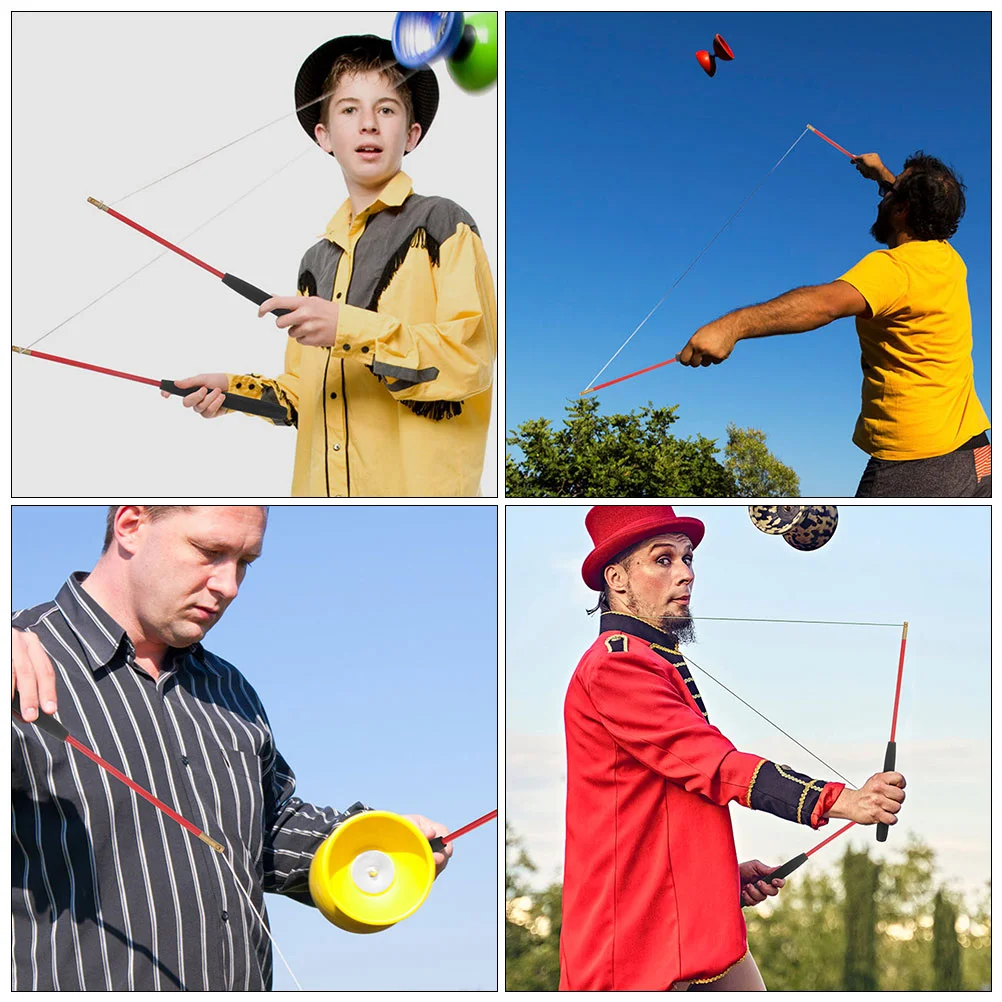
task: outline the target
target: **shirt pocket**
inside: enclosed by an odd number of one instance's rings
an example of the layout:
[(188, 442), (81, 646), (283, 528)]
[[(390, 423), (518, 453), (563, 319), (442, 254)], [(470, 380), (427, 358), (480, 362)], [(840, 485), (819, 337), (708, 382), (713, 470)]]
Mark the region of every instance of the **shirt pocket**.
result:
[(226, 823), (225, 836), (232, 841), (238, 840), (256, 866), (260, 866), (263, 848), (264, 810), (264, 797), (261, 760), (255, 752), (219, 747), (210, 752), (209, 764)]

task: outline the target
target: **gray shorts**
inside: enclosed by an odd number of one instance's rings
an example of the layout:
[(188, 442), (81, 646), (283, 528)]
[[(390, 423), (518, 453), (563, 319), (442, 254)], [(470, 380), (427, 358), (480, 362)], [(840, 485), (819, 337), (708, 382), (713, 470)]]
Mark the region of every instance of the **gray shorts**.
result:
[(897, 461), (870, 458), (862, 476), (855, 496), (863, 498), (991, 498), (991, 445), (983, 432), (955, 451), (945, 455), (926, 459)]

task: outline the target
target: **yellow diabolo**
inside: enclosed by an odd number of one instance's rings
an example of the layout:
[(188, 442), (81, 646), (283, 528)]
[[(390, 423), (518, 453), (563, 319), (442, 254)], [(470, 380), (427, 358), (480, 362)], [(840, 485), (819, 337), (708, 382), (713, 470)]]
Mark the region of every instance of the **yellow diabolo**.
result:
[(425, 901), (435, 878), (433, 853), (428, 839), (413, 822), (397, 814), (383, 811), (370, 811), (351, 818), (338, 827), (323, 843), (315, 855), (310, 868), (309, 889), (314, 902), (327, 919), (342, 929), (357, 933), (370, 933), (384, 930), (414, 913)]

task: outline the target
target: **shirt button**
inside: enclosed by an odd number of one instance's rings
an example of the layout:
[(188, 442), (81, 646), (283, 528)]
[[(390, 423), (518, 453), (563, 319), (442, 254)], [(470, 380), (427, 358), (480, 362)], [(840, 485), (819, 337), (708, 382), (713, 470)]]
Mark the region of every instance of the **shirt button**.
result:
[(341, 298), (342, 294), (341, 292), (337, 292), (336, 294), (336, 298), (339, 299)]
[(186, 756), (182, 756), (181, 759), (182, 764), (187, 767), (189, 764), (189, 758)]
[(228, 921), (228, 912), (224, 910), (221, 914), (221, 918), (223, 922)]
[(330, 397), (332, 400), (337, 398), (337, 393), (335, 392), (330, 392)]
[(336, 443), (332, 446), (332, 451), (336, 452), (340, 450), (340, 445)]

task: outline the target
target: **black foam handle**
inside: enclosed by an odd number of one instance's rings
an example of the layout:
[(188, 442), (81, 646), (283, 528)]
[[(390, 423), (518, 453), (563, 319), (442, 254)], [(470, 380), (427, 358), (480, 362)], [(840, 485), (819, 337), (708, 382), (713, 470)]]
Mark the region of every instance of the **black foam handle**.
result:
[(433, 852), (444, 852), (445, 844), (441, 836), (437, 836), (428, 840)]
[[(70, 735), (63, 725), (52, 716), (40, 710), (38, 718), (30, 722), (40, 729), (61, 741), (65, 741)], [(20, 706), (19, 694), (15, 692), (12, 702), (12, 710), (22, 722), (29, 723), (22, 718)]]
[[(896, 745), (894, 741), (889, 741), (885, 753), (884, 765), (883, 772), (894, 771), (896, 760)], [(883, 823), (877, 823), (876, 838), (878, 842), (882, 842), (886, 841), (888, 834), (889, 826)]]
[(777, 878), (785, 878), (791, 873), (802, 865), (807, 862), (808, 858), (807, 853), (802, 853), (783, 864), (771, 873), (763, 877), (757, 878), (768, 882)]
[[(266, 417), (288, 423), (288, 414), (285, 408), (278, 403), (243, 396), (238, 394), (224, 393), (224, 406), (229, 409)], [(160, 380), (160, 390), (176, 395), (187, 396), (203, 387), (180, 388), (171, 380)]]
[[(233, 275), (225, 274), (222, 279), (223, 283), (241, 295), (260, 306), (272, 296), (255, 286)], [(275, 309), (269, 312), (280, 317), (293, 311), (286, 309)]]

